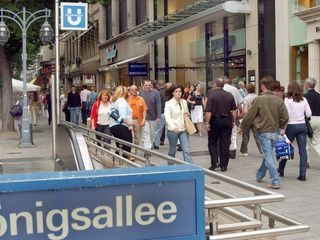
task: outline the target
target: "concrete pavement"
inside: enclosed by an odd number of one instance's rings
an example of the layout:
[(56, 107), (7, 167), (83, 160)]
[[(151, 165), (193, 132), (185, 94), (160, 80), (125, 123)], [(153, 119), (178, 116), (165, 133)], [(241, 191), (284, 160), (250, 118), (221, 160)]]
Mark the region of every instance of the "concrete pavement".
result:
[(19, 148), (19, 139), (16, 132), (0, 132), (0, 160), (3, 165), (3, 173), (16, 173), (39, 172), (43, 172), (54, 171), (54, 164), (52, 156), (52, 127), (47, 124), (47, 119), (43, 118), (37, 126), (33, 126), (33, 131), (34, 147), (30, 148)]

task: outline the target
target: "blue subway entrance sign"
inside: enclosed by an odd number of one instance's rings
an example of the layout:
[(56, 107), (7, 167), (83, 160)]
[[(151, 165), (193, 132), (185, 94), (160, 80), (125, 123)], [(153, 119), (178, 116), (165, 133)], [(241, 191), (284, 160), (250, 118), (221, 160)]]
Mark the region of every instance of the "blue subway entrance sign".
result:
[(129, 76), (148, 76), (149, 72), (148, 64), (146, 63), (129, 63), (128, 70)]
[(60, 15), (61, 19), (61, 30), (87, 30), (88, 14), (88, 4), (86, 3), (76, 3), (62, 2), (61, 5), (60, 11), (61, 11)]
[(54, 240), (58, 239), (75, 240), (99, 239), (118, 240), (147, 240), (152, 239), (173, 240), (204, 239), (204, 178), (202, 169), (189, 165), (179, 165), (181, 166), (152, 167), (129, 169), (119, 169), (95, 171), (10, 175), (0, 175), (0, 239), (7, 240), (21, 239), (26, 240), (36, 239), (40, 240), (49, 239)]

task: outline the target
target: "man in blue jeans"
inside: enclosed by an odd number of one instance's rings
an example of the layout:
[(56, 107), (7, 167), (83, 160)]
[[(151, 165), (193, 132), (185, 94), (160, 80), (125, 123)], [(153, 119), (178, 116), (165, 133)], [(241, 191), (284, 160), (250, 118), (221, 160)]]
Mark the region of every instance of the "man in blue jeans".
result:
[(267, 171), (269, 172), (271, 184), (266, 187), (273, 189), (280, 189), (280, 184), (279, 175), (275, 164), (274, 149), (274, 143), (278, 140), (279, 134), (284, 134), (284, 129), (288, 121), (288, 113), (286, 108), (282, 99), (275, 95), (270, 91), (271, 87), (274, 82), (273, 78), (269, 76), (265, 76), (260, 81), (262, 94), (256, 98), (255, 98), (250, 108), (241, 123), (239, 131), (241, 133), (243, 129), (249, 129), (252, 127), (257, 131), (263, 153), (263, 160), (261, 165), (256, 174), (257, 181), (260, 182), (265, 176)]

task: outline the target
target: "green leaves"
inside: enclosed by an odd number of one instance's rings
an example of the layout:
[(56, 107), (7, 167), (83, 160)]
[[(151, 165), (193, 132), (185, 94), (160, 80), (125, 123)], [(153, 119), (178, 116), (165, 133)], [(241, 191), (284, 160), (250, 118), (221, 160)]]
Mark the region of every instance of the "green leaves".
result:
[[(20, 28), (13, 20), (4, 18), (5, 23), (6, 23), (10, 30), (10, 38), (5, 47), (6, 54), (10, 63), (16, 65), (21, 70), (22, 59), (21, 61), (22, 45), (22, 32)], [(35, 0), (31, 1), (27, 0), (1, 0), (0, 7), (15, 13), (21, 12), (24, 6), (27, 11), (33, 13), (39, 10), (47, 8), (53, 10), (54, 8), (54, 1), (49, 1)], [(45, 19), (41, 18), (31, 24), (27, 32), (27, 48), (28, 60), (27, 64), (30, 64), (35, 57), (37, 55), (42, 44), (39, 38), (39, 30)], [(51, 14), (51, 18), (48, 19), (51, 25), (54, 21), (54, 13), (52, 10)], [(7, 13), (4, 15), (8, 15)]]

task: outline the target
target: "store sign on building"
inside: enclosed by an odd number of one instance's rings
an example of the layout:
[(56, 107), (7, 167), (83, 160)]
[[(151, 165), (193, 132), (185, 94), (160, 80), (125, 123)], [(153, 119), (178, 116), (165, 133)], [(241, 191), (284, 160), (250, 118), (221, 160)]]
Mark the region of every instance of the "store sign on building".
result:
[(128, 70), (129, 77), (130, 76), (148, 76), (149, 72), (148, 64), (146, 63), (129, 63)]
[(78, 86), (80, 86), (80, 76), (76, 76), (78, 77), (74, 77), (73, 80), (73, 85)]
[(89, 85), (95, 84), (95, 75), (83, 75), (84, 84), (91, 84)]
[(113, 61), (115, 60), (113, 59), (117, 57), (118, 50), (117, 52), (116, 45), (113, 45), (111, 49), (107, 49), (106, 57), (108, 61), (114, 62)]

